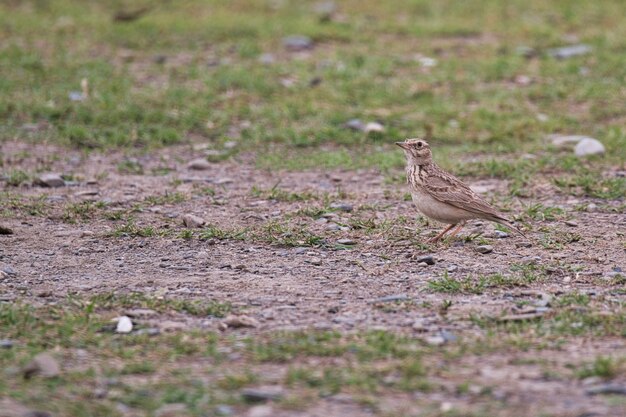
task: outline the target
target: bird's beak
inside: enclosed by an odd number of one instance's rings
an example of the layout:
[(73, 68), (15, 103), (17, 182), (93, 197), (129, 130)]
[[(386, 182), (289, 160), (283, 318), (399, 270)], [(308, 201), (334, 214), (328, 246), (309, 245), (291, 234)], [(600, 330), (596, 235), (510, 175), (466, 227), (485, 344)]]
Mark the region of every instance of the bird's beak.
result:
[(406, 142), (395, 142), (396, 145), (404, 149), (408, 149), (407, 146)]

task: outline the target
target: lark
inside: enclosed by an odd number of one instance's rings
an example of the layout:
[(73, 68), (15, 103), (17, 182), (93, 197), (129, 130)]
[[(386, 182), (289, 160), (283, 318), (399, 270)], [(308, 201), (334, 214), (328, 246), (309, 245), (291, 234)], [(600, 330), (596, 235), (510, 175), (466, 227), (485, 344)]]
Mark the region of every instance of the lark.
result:
[(424, 139), (408, 139), (403, 142), (396, 142), (404, 151), (407, 162), (407, 181), (409, 185), (413, 201), (419, 211), (428, 218), (450, 225), (429, 241), (433, 243), (439, 241), (444, 235), (452, 230), (450, 237), (455, 236), (464, 226), (469, 219), (483, 219), (504, 225), (516, 231), (525, 237), (525, 235), (497, 210), (479, 196), (460, 180), (442, 169), (432, 160), (432, 153), (429, 145)]

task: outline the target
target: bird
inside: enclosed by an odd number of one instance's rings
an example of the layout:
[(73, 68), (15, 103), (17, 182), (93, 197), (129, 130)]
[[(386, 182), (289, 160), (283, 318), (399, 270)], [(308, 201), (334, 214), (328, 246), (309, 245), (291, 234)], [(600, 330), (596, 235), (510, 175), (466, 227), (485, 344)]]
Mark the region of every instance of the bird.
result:
[(450, 237), (454, 237), (464, 226), (469, 219), (483, 219), (503, 225), (514, 230), (526, 238), (523, 232), (518, 228), (498, 210), (485, 201), (458, 178), (442, 169), (433, 161), (431, 148), (427, 140), (416, 138), (394, 143), (403, 149), (406, 159), (406, 174), (413, 201), (418, 210), (426, 217), (449, 225), (444, 230), (430, 240), (430, 244), (438, 241), (447, 233), (453, 230)]

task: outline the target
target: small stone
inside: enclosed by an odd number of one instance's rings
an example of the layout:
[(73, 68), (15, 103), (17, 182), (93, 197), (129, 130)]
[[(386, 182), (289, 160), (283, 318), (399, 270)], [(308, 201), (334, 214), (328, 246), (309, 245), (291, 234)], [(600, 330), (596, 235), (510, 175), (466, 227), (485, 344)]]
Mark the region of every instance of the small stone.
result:
[(330, 208), (336, 210), (344, 211), (345, 212), (349, 212), (353, 211), (354, 208), (352, 204), (334, 202), (329, 205)]
[(455, 272), (458, 268), (459, 267), (455, 265), (452, 265), (448, 266), (446, 270), (450, 273)]
[(552, 135), (548, 135), (548, 139), (550, 140), (551, 144), (557, 147), (566, 147), (571, 146), (577, 144), (584, 139), (589, 137), (582, 135), (566, 135), (554, 134)]
[(186, 405), (182, 403), (169, 403), (171, 404), (166, 404), (162, 406), (154, 412), (154, 417), (177, 417), (181, 416), (188, 415), (188, 413)]
[(347, 238), (345, 238), (337, 240), (337, 243), (341, 245), (345, 245), (349, 246), (356, 245), (357, 243), (357, 242), (351, 239)]
[(298, 254), (305, 254), (308, 250), (308, 248), (304, 247), (296, 247), (294, 250), (295, 253)]
[(578, 224), (576, 222), (568, 220), (569, 221), (565, 221), (565, 223), (567, 226), (574, 227), (578, 227)]
[(255, 328), (259, 327), (260, 323), (255, 319), (251, 317), (244, 315), (228, 315), (223, 321), (228, 327), (237, 328), (242, 328), (246, 327), (251, 328)]
[(363, 129), (365, 133), (370, 133), (372, 132), (381, 133), (385, 130), (383, 125), (377, 122), (370, 122), (365, 125), (364, 129)]
[(233, 408), (227, 405), (221, 404), (216, 406), (215, 410), (215, 414), (219, 416), (230, 416), (234, 414), (234, 412)]
[(132, 318), (145, 318), (152, 317), (157, 315), (157, 312), (151, 309), (141, 308), (137, 308), (139, 309), (133, 309), (126, 311), (126, 315)]
[(269, 387), (251, 388), (242, 389), (241, 394), (244, 399), (249, 402), (263, 402), (271, 400), (277, 400), (281, 399), (283, 395), (283, 389), (279, 386), (267, 386)]
[(446, 330), (442, 330), (440, 333), (440, 334), (446, 342), (454, 342), (458, 339), (456, 335), (455, 335), (451, 332)]
[(78, 101), (76, 102), (84, 101), (86, 97), (85, 96), (82, 92), (75, 91), (71, 91), (70, 93), (69, 91), (68, 98), (72, 101)]
[(350, 120), (344, 124), (344, 127), (354, 130), (359, 131), (364, 131), (365, 127), (365, 124), (359, 119), (352, 119)]
[(260, 55), (258, 59), (259, 62), (265, 65), (269, 65), (274, 63), (275, 62), (275, 58), (273, 54), (269, 53), (264, 53)]
[(581, 157), (592, 155), (597, 155), (605, 153), (605, 148), (603, 144), (597, 140), (592, 138), (585, 138), (578, 143), (575, 147), (574, 151), (576, 156)]
[(532, 78), (528, 76), (524, 75), (519, 75), (515, 77), (515, 83), (519, 85), (526, 86), (531, 84), (532, 82)]
[(294, 52), (307, 50), (313, 48), (313, 43), (312, 39), (306, 36), (300, 35), (291, 35), (283, 38), (283, 44), (286, 49)]
[(57, 361), (50, 354), (46, 353), (40, 353), (34, 357), (32, 361), (23, 369), (23, 373), (25, 378), (30, 378), (33, 376), (37, 375), (41, 376), (45, 378), (52, 378), (58, 376), (60, 373), (60, 367)]
[(10, 266), (8, 265), (6, 265), (1, 268), (0, 267), (0, 272), (1, 274), (6, 276), (13, 277), (17, 276), (17, 272)]
[(193, 160), (188, 164), (188, 169), (197, 170), (207, 170), (211, 168), (211, 165), (206, 159), (200, 158)]
[(182, 218), (183, 223), (185, 227), (190, 228), (197, 228), (201, 227), (206, 224), (206, 221), (202, 218), (198, 216), (191, 214), (185, 214)]
[(501, 239), (509, 237), (509, 234), (503, 231), (497, 230), (494, 231), (494, 236)]
[(2, 226), (0, 226), (0, 235), (11, 235), (14, 233), (12, 229)]
[(490, 245), (482, 245), (477, 247), (476, 246), (476, 251), (482, 254), (488, 254), (492, 252), (493, 252), (493, 247)]
[(435, 265), (436, 262), (433, 256), (431, 255), (423, 255), (414, 260), (419, 263), (423, 263), (422, 262), (428, 265)]
[(579, 45), (574, 45), (556, 48), (550, 49), (548, 50), (548, 54), (553, 57), (559, 59), (565, 59), (590, 53), (592, 50), (591, 46), (583, 44), (577, 44)]
[(321, 258), (317, 257), (311, 257), (313, 258), (306, 259), (306, 262), (316, 266), (320, 266), (322, 265), (322, 261)]
[(8, 339), (0, 339), (0, 349), (9, 349), (13, 347), (14, 346), (14, 342), (12, 340)]
[(126, 334), (131, 332), (133, 328), (133, 324), (131, 320), (128, 316), (120, 316), (117, 322), (116, 329), (116, 333)]
[(249, 409), (247, 415), (245, 416), (250, 417), (271, 417), (275, 415), (274, 411), (272, 407), (268, 405), (258, 405), (260, 406), (255, 406)]
[(437, 336), (431, 336), (424, 339), (425, 342), (430, 345), (435, 346), (440, 346), (446, 343), (446, 341), (444, 337), (440, 335), (435, 335)]
[(138, 335), (156, 336), (161, 334), (161, 330), (158, 328), (150, 327), (152, 328), (145, 328), (137, 330), (134, 334), (140, 336)]
[(40, 175), (36, 182), (38, 185), (52, 188), (61, 187), (65, 186), (65, 182), (59, 174), (51, 173), (46, 173)]
[(591, 387), (585, 390), (585, 393), (588, 395), (611, 394), (618, 395), (626, 395), (626, 385), (623, 385), (615, 383), (606, 383), (608, 384), (603, 384)]

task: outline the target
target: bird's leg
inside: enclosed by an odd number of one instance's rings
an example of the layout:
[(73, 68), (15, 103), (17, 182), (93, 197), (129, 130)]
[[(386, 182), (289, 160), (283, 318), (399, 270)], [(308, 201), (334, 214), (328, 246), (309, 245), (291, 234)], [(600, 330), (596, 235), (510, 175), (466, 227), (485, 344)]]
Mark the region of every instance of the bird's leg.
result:
[(462, 230), (466, 223), (466, 221), (463, 221), (459, 223), (457, 228), (453, 231), (452, 232), (448, 237), (451, 238), (455, 236)]
[(429, 243), (434, 243), (441, 239), (442, 237), (454, 227), (458, 225), (456, 224), (451, 224), (445, 229), (443, 231), (433, 238), (429, 240)]

